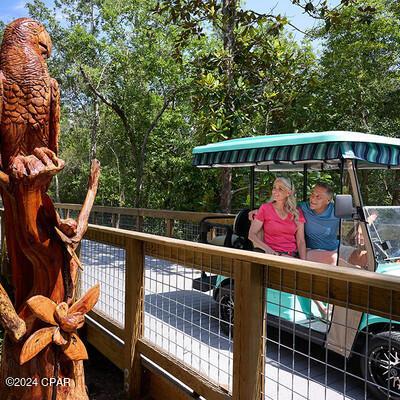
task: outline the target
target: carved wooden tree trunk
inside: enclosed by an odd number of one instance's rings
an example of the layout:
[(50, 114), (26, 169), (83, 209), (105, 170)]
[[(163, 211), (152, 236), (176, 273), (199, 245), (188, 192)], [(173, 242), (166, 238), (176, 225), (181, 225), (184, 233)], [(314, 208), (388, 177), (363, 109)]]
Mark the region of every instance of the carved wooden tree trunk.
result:
[[(82, 361), (72, 361), (59, 352), (57, 345), (52, 344), (39, 353), (36, 357), (20, 366), (20, 355), (24, 340), (34, 331), (45, 326), (41, 320), (30, 321), (32, 314), (25, 301), (35, 295), (42, 295), (49, 298), (58, 304), (65, 300), (71, 302), (75, 284), (77, 264), (65, 250), (65, 245), (54, 231), (57, 222), (53, 205), (40, 186), (35, 189), (28, 185), (15, 183), (12, 196), (3, 195), (7, 244), (12, 267), (13, 281), (17, 285), (17, 280), (24, 282), (21, 290), (15, 292), (15, 304), (20, 316), (27, 324), (27, 332), (23, 339), (16, 343), (7, 335), (4, 342), (1, 369), (0, 399), (87, 399), (85, 387)], [(14, 383), (7, 387), (7, 378), (14, 377)], [(59, 378), (54, 385), (49, 384), (53, 378)], [(53, 391), (58, 395), (53, 398)]]
[(53, 176), (63, 169), (65, 163), (56, 157), (59, 125), (59, 95), (57, 83), (49, 77), (43, 56), (49, 54), (51, 47), (50, 39), (42, 26), (33, 20), (23, 18), (15, 21), (6, 28), (0, 55), (0, 88), (4, 105), (0, 106), (1, 122), (0, 126), (2, 165), (4, 172), (0, 172), (0, 183), (4, 207), (6, 239), (11, 266), (15, 300), (13, 305), (0, 284), (0, 321), (6, 332), (3, 347), (0, 375), (0, 400), (87, 399), (82, 360), (87, 358), (87, 353), (76, 332), (83, 324), (84, 316), (96, 303), (99, 293), (98, 286), (94, 287), (78, 302), (74, 302), (77, 273), (80, 262), (74, 253), (87, 228), (87, 222), (97, 189), (99, 174), (99, 163), (95, 160), (92, 164), (87, 196), (77, 221), (61, 220), (46, 192)]

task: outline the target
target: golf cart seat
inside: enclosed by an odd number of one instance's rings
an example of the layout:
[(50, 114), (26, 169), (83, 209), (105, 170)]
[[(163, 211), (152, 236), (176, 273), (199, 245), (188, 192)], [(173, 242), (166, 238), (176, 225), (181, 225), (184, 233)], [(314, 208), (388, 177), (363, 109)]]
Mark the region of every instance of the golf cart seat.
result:
[[(248, 238), (248, 235), (251, 223), (248, 216), (250, 209), (242, 209), (234, 218), (233, 225), (223, 224), (211, 221), (214, 219), (221, 219), (221, 217), (205, 217), (200, 223), (200, 242), (203, 243), (232, 248), (248, 250), (252, 250), (253, 246), (251, 242)], [(204, 292), (212, 290), (215, 288), (218, 275), (207, 275), (203, 270), (201, 277), (194, 279), (192, 285), (193, 289)], [(209, 240), (208, 235), (209, 231), (214, 228), (224, 229), (226, 233)]]
[(236, 236), (235, 240), (232, 237), (232, 247), (235, 248), (247, 250), (253, 250), (253, 243), (249, 240), (248, 236), (250, 228), (251, 222), (249, 219), (248, 215), (251, 210), (247, 208), (243, 209), (236, 215), (233, 226), (233, 231)]
[[(251, 210), (246, 208), (241, 210), (235, 217), (231, 216), (224, 217), (224, 219), (234, 218), (233, 224), (225, 224), (218, 222), (213, 222), (213, 220), (220, 220), (223, 218), (216, 216), (206, 217), (201, 220), (200, 225), (200, 231), (199, 242), (202, 243), (226, 247), (250, 250), (253, 248), (251, 243), (248, 238), (249, 231), (251, 222), (248, 218), (248, 214)], [(224, 233), (216, 236), (210, 240), (209, 233), (213, 228), (217, 228)]]

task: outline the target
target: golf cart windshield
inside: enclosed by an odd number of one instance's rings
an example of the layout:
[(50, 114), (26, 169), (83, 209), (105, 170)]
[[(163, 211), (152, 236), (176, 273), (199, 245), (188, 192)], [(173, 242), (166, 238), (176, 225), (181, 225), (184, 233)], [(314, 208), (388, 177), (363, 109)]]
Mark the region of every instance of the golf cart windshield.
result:
[(364, 208), (366, 216), (367, 224), (378, 262), (392, 262), (400, 259), (400, 207), (366, 207)]

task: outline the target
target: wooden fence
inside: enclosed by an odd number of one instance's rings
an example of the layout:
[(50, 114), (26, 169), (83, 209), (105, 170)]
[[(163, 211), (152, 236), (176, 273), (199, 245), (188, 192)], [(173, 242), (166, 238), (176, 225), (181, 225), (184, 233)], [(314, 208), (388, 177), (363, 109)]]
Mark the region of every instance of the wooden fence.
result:
[[(93, 224), (110, 226), (117, 228), (124, 228), (122, 223), (124, 218), (131, 218), (130, 225), (127, 229), (143, 231), (145, 227), (145, 223), (146, 219), (155, 219), (162, 222), (163, 229), (158, 229), (156, 234), (171, 237), (177, 236), (174, 230), (175, 224), (178, 220), (189, 225), (197, 227), (202, 219), (209, 216), (222, 218), (217, 222), (226, 223), (233, 223), (234, 214), (211, 213), (201, 212), (178, 211), (151, 209), (115, 207), (98, 206), (94, 206), (91, 213), (91, 221)], [(58, 210), (62, 212), (64, 218), (73, 217), (80, 211), (81, 205), (77, 204), (59, 203), (54, 204)]]
[[(125, 323), (123, 327), (114, 325), (103, 316), (93, 312), (87, 330), (87, 339), (125, 372), (125, 387), (131, 399), (140, 399), (147, 395), (155, 399), (185, 399), (202, 397), (212, 400), (242, 399), (247, 400), (259, 399), (264, 385), (263, 379), (264, 329), (265, 288), (273, 288), (300, 295), (361, 311), (369, 312), (396, 320), (400, 320), (400, 279), (365, 271), (343, 268), (335, 268), (310, 262), (260, 254), (233, 249), (222, 248), (136, 232), (90, 225), (87, 236), (90, 241), (107, 244), (125, 249), (126, 253), (125, 298)], [(167, 260), (186, 267), (233, 277), (235, 281), (235, 312), (233, 362), (233, 387), (232, 392), (216, 385), (181, 361), (143, 337), (144, 266), (146, 256)], [(171, 376), (189, 388), (184, 389), (173, 380)]]
[[(271, 288), (318, 300), (395, 320), (400, 320), (400, 278), (355, 269), (339, 268), (293, 259), (213, 246), (166, 237), (110, 227), (90, 225), (85, 238), (89, 243), (99, 243), (122, 249), (125, 255), (124, 263), (123, 286), (124, 292), (123, 323), (118, 323), (99, 310), (89, 313), (86, 329), (87, 340), (124, 372), (126, 393), (130, 399), (192, 399), (201, 397), (212, 400), (251, 400), (260, 399), (265, 390), (265, 364), (263, 360), (265, 353), (265, 288)], [(231, 389), (217, 383), (144, 336), (146, 325), (144, 308), (145, 296), (145, 264), (149, 256), (153, 259), (165, 260), (189, 269), (207, 272), (234, 278), (235, 310), (233, 353), (232, 385)], [(160, 218), (167, 221), (186, 220), (197, 224), (206, 214), (134, 209), (130, 210), (96, 207), (94, 213), (107, 212), (116, 216), (129, 213), (139, 219), (143, 217)], [(57, 205), (61, 209), (79, 210), (78, 205)], [(173, 232), (169, 229), (164, 236), (172, 236)]]

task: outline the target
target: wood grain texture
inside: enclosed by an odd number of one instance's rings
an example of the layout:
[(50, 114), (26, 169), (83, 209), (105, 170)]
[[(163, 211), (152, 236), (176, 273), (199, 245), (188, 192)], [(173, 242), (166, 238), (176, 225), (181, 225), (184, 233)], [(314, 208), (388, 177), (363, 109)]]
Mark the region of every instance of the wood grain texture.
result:
[(6, 329), (10, 336), (13, 340), (18, 341), (25, 335), (26, 331), (26, 325), (24, 321), (19, 317), (6, 292), (0, 283), (0, 322), (2, 326)]
[(233, 363), (233, 393), (232, 398), (235, 400), (254, 400), (258, 399), (261, 392), (263, 344), (264, 307), (265, 303), (264, 299), (263, 270), (256, 264), (240, 262), (235, 266), (234, 305), (235, 316), (234, 320)]
[(144, 314), (143, 307), (144, 285), (144, 255), (143, 242), (130, 239), (127, 244), (126, 249), (127, 266), (130, 266), (126, 269), (125, 308), (125, 361), (127, 373), (125, 379), (125, 390), (132, 400), (140, 399), (142, 382), (141, 383), (142, 371), (139, 352), (137, 350), (137, 342), (143, 335), (143, 318)]
[[(89, 180), (88, 194), (77, 222), (62, 222), (46, 192), (53, 177), (64, 168), (64, 161), (57, 157), (60, 123), (60, 94), (57, 82), (49, 75), (46, 60), (50, 55), (52, 44), (49, 35), (41, 24), (29, 18), (20, 18), (10, 23), (5, 29), (0, 52), (0, 131), (2, 170), (0, 174), (0, 185), (4, 208), (4, 225), (15, 300), (12, 306), (26, 326), (26, 333), (17, 344), (11, 340), (15, 334), (5, 320), (7, 316), (13, 315), (0, 292), (0, 320), (6, 329), (0, 372), (0, 400), (24, 399), (37, 400), (54, 398), (84, 400), (88, 399), (85, 387), (82, 361), (87, 355), (75, 331), (84, 322), (79, 312), (69, 314), (59, 321), (60, 327), (69, 333), (67, 344), (61, 347), (65, 339), (60, 335), (49, 334), (58, 327), (47, 327), (55, 322), (46, 310), (38, 305), (44, 298), (52, 304), (66, 303), (67, 307), (71, 305), (75, 296), (76, 277), (79, 261), (74, 252), (87, 228), (87, 221), (97, 188), (99, 171), (98, 162), (94, 162)], [(4, 379), (8, 376), (23, 378), (70, 378), (71, 385), (66, 386), (5, 386)], [(35, 313), (27, 304), (27, 300), (38, 295)]]
[(202, 376), (193, 370), (188, 366), (165, 353), (163, 350), (155, 346), (144, 339), (140, 339), (137, 345), (137, 350), (139, 354), (142, 354), (156, 364), (161, 368), (195, 391), (198, 394), (209, 400), (230, 400), (231, 396), (222, 388), (212, 383)]

